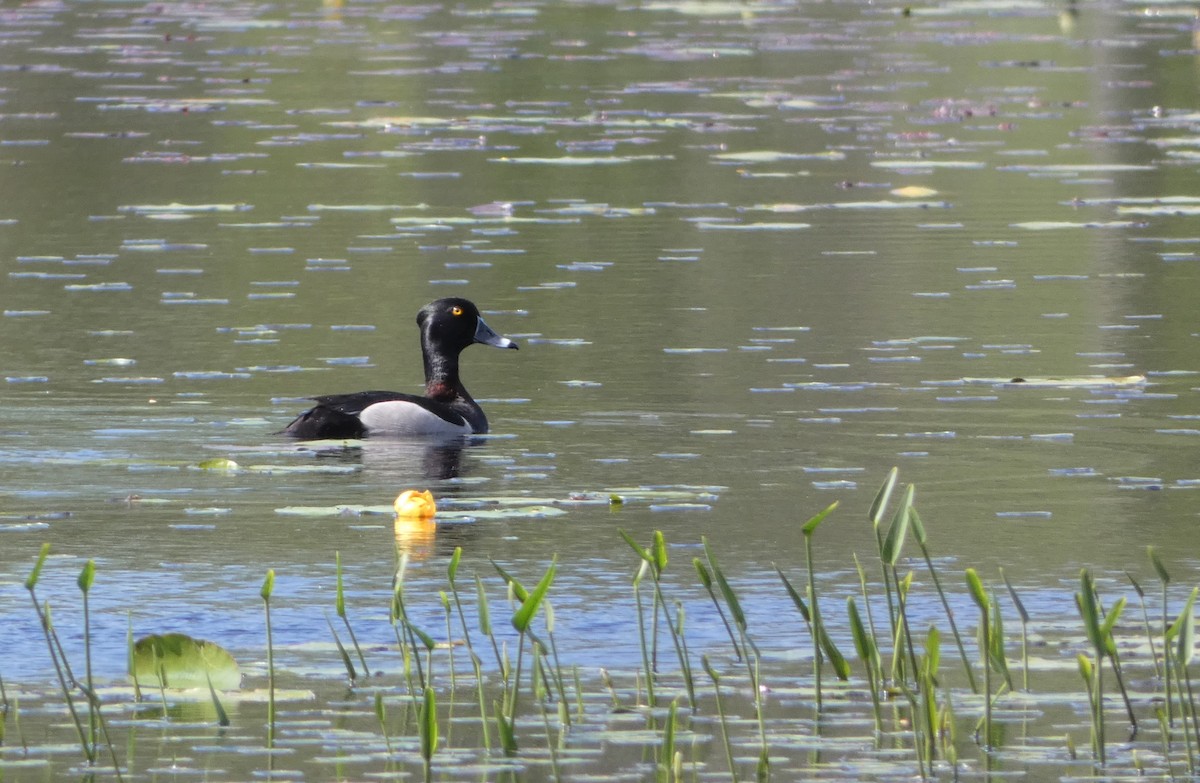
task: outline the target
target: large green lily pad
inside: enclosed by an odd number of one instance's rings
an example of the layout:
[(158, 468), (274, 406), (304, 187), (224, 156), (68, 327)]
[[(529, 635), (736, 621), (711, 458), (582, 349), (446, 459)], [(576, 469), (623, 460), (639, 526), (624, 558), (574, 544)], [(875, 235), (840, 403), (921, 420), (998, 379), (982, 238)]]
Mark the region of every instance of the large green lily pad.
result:
[(181, 689), (207, 687), (210, 681), (214, 688), (220, 690), (237, 690), (242, 682), (240, 668), (230, 653), (217, 644), (178, 633), (145, 636), (134, 644), (130, 673), (142, 687), (167, 687)]

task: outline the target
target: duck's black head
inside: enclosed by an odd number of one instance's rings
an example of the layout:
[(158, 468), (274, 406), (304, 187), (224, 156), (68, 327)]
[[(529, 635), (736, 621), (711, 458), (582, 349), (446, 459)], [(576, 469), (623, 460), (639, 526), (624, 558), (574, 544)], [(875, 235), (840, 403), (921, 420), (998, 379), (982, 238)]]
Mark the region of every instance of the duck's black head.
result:
[(470, 344), (480, 343), (500, 348), (518, 349), (517, 343), (494, 332), (483, 320), (478, 309), (471, 301), (461, 298), (443, 298), (427, 304), (418, 312), (416, 320), (421, 331), (422, 347), (427, 356), (455, 357)]

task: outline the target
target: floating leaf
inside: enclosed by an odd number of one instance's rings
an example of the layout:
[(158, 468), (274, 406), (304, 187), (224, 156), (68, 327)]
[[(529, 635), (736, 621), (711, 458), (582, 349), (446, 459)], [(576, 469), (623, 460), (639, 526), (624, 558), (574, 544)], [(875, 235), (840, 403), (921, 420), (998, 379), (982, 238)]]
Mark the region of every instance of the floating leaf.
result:
[(141, 686), (156, 686), (178, 688), (208, 687), (210, 680), (213, 688), (220, 690), (237, 690), (241, 683), (241, 673), (238, 665), (229, 652), (213, 642), (196, 639), (181, 633), (146, 636), (134, 644), (131, 674)]
[(213, 458), (199, 463), (198, 468), (202, 470), (231, 472), (239, 469), (238, 463), (232, 460), (225, 458)]

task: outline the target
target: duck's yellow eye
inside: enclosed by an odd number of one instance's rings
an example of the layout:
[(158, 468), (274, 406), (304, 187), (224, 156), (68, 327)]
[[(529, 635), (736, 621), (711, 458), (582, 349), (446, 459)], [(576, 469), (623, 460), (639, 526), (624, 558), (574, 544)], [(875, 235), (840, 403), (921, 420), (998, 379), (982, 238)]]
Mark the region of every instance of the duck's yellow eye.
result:
[(461, 316), (464, 312), (462, 308), (458, 306), (455, 306), (450, 309), (453, 316)]

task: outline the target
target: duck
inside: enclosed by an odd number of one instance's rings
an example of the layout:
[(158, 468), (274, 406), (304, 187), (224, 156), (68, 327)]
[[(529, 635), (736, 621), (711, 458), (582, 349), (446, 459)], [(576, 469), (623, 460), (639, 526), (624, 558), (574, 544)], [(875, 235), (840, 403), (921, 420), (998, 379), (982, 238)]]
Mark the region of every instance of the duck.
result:
[(359, 439), (371, 436), (404, 437), (464, 436), (486, 434), (489, 427), (486, 415), (464, 386), (459, 375), (459, 357), (464, 348), (477, 343), (503, 349), (519, 349), (516, 342), (495, 332), (484, 320), (475, 304), (465, 298), (444, 298), (428, 303), (417, 312), (416, 322), (420, 331), (425, 380), (425, 394), (421, 395), (390, 391), (365, 391), (314, 397), (315, 405), (300, 414), (282, 430), (281, 434), (304, 440)]

